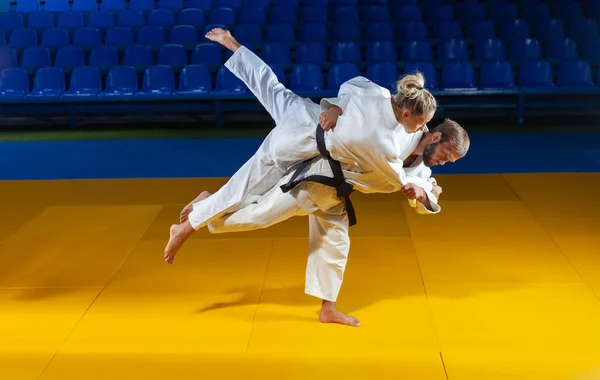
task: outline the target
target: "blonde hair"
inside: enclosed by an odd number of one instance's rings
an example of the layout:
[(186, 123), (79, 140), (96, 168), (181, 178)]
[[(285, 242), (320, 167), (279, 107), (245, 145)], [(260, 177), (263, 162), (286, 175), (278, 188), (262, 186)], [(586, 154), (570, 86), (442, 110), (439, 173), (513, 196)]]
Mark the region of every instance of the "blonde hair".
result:
[(403, 76), (397, 84), (397, 92), (393, 97), (394, 103), (400, 108), (409, 110), (412, 114), (421, 115), (435, 111), (437, 107), (437, 102), (433, 95), (425, 88), (425, 78), (421, 73), (417, 72), (413, 74)]

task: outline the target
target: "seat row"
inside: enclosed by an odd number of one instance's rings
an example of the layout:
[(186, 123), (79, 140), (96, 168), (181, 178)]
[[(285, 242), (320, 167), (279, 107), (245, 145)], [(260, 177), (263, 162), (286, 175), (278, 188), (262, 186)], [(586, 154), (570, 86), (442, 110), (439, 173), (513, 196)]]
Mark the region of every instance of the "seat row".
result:
[[(99, 68), (91, 66), (77, 67), (70, 76), (68, 90), (66, 76), (62, 69), (55, 67), (42, 68), (37, 71), (31, 91), (27, 70), (20, 68), (7, 68), (0, 73), (0, 100), (5, 101), (20, 101), (37, 98), (59, 100), (63, 98), (110, 98), (138, 96), (145, 97), (162, 97), (169, 95), (192, 98), (214, 95), (250, 95), (249, 89), (224, 66), (218, 70), (215, 87), (208, 68), (202, 65), (189, 65), (182, 70), (177, 87), (174, 73), (169, 66), (156, 65), (146, 69), (140, 87), (136, 69), (130, 66), (112, 66), (104, 82)], [(435, 71), (425, 63), (416, 63), (405, 68), (404, 73), (421, 72), (426, 76), (426, 86), (431, 89), (454, 90), (518, 90), (510, 64), (505, 61), (486, 62), (481, 68), (478, 84), (475, 78), (475, 72), (468, 62), (452, 62), (445, 65), (441, 73), (441, 83), (439, 87)], [(557, 72), (556, 83), (549, 63), (542, 61), (530, 61), (520, 69), (517, 76), (519, 88), (546, 90), (556, 87), (560, 89), (576, 89), (599, 92), (600, 88), (593, 82), (590, 65), (583, 61), (571, 61), (563, 63)], [(327, 75), (327, 87), (324, 86), (324, 74), (318, 66), (310, 64), (297, 64), (287, 78), (282, 67), (270, 65), (280, 81), (299, 94), (310, 93), (317, 97), (320, 92), (336, 92), (344, 81), (361, 74), (357, 67), (351, 64), (341, 64), (332, 66)], [(393, 90), (400, 73), (395, 66), (387, 63), (369, 65), (365, 75), (374, 82)]]

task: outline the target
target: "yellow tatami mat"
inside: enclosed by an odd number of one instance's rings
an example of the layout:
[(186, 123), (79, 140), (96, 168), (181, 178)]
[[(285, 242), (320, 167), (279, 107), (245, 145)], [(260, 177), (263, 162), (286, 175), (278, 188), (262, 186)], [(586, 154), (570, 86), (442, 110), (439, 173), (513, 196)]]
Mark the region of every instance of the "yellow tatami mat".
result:
[(461, 380), (530, 379), (600, 380), (600, 174), (525, 174), (521, 175), (457, 175), (437, 177), (444, 191), (441, 197), (442, 212), (434, 217), (415, 214), (401, 194), (383, 195), (353, 194), (359, 224), (351, 229), (352, 247), (338, 308), (360, 319), (361, 328), (321, 324), (318, 320), (320, 301), (304, 294), (304, 276), (308, 245), (307, 218), (296, 218), (265, 230), (214, 236), (201, 229), (184, 246), (171, 267), (162, 261), (170, 224), (177, 222), (181, 207), (203, 190), (216, 190), (225, 179), (171, 179), (2, 182), (0, 236), (0, 380), (141, 379), (358, 379)]

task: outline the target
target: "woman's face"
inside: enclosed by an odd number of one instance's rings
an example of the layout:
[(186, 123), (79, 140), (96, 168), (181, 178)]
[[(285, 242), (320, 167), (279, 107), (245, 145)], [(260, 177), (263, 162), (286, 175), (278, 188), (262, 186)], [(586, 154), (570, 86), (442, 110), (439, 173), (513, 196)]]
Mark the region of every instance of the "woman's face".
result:
[(411, 112), (405, 109), (402, 114), (402, 119), (404, 119), (400, 121), (404, 128), (407, 133), (413, 133), (422, 130), (426, 125), (432, 119), (434, 115), (434, 111), (418, 115), (416, 114), (411, 114)]

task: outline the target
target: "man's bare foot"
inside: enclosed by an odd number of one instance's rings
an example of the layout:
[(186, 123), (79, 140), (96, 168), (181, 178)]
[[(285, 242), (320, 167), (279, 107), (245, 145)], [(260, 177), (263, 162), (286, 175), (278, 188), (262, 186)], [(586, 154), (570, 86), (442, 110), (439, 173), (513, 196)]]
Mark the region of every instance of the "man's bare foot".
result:
[(168, 243), (165, 249), (164, 256), (165, 260), (167, 264), (173, 264), (175, 256), (183, 244), (189, 237), (194, 231), (194, 230), (190, 223), (188, 222), (182, 224), (172, 225), (170, 229), (170, 238)]
[(193, 200), (184, 207), (180, 214), (180, 223), (185, 223), (188, 219), (189, 214), (193, 211), (193, 204), (194, 204), (209, 197), (211, 193), (207, 191), (204, 191)]
[(205, 37), (212, 41), (216, 42), (222, 45), (228, 49), (234, 52), (241, 46), (235, 38), (231, 34), (229, 30), (225, 30), (221, 28), (214, 28), (208, 32)]
[(337, 310), (334, 302), (323, 301), (322, 307), (320, 313), (319, 320), (323, 323), (336, 323), (349, 326), (357, 327), (361, 326), (359, 320), (355, 317), (344, 314)]

